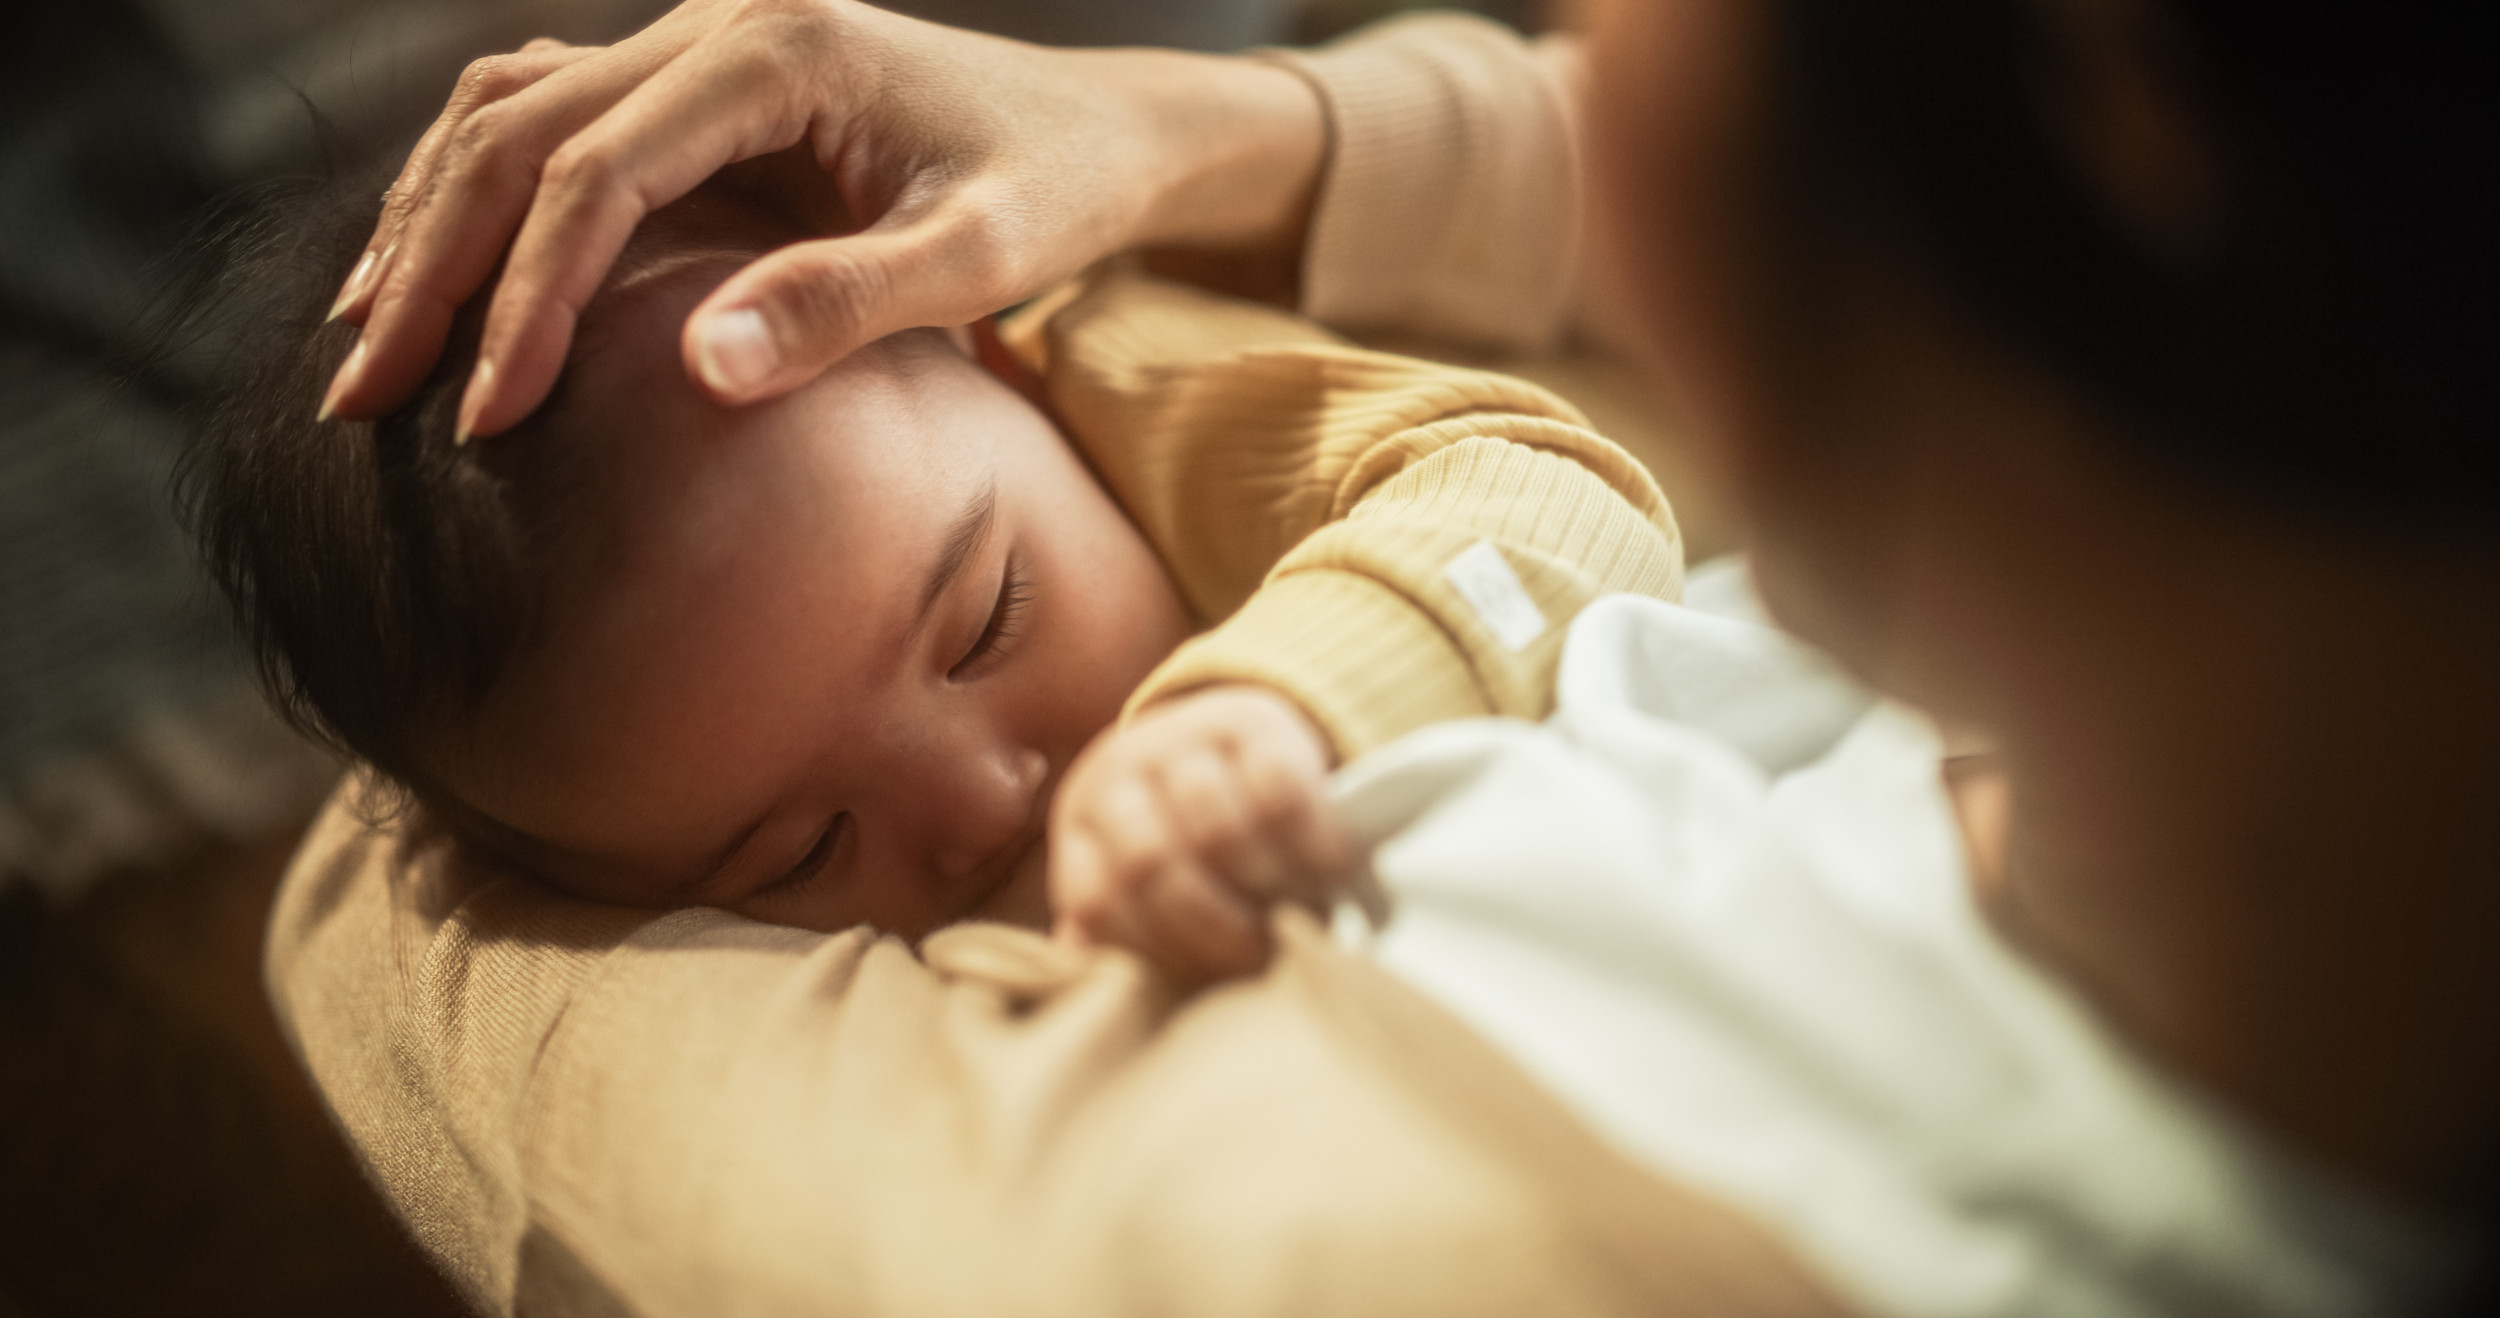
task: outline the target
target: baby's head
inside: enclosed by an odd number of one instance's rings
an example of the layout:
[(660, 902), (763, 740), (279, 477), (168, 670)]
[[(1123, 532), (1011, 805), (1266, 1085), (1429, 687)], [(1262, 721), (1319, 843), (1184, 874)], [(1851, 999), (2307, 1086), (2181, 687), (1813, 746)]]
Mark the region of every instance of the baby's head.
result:
[(1043, 822), (1059, 773), (1186, 630), (1182, 604), (1149, 546), (1042, 414), (936, 331), (910, 331), (871, 345), (791, 395), (740, 409), (712, 403), (679, 366), (679, 328), (697, 301), (752, 256), (799, 235), (736, 195), (707, 190), (650, 218), (584, 315), (557, 392), (526, 424), (501, 436), (454, 446), (452, 415), (474, 351), (477, 306), (414, 401), (378, 423), (313, 422), (316, 402), (354, 332), (316, 322), (371, 218), (341, 217), (329, 251), (291, 250), (302, 314), (275, 332), (287, 346), (218, 412), (185, 468), (186, 495), (208, 559), (236, 605), (275, 697), (293, 720), (375, 764), (463, 837), (580, 896), (642, 906), (717, 905), (773, 922), (829, 929), (865, 922), (910, 935), (970, 914), (1039, 920)]

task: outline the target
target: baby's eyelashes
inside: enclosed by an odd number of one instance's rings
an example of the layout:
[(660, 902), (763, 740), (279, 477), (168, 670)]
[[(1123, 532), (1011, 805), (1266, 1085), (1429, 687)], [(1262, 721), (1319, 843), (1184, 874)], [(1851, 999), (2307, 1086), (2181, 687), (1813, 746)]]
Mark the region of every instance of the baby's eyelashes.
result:
[(1009, 644), (1020, 632), (1031, 597), (1029, 582), (1012, 558), (1003, 569), (999, 588), (991, 611), (982, 630), (965, 653), (949, 671), (948, 678), (960, 681), (976, 676), (986, 667), (985, 662), (1005, 653)]
[(785, 896), (804, 890), (827, 872), (837, 847), (851, 827), (851, 814), (844, 812), (833, 817), (814, 841), (807, 852), (786, 871), (754, 891), (756, 896)]

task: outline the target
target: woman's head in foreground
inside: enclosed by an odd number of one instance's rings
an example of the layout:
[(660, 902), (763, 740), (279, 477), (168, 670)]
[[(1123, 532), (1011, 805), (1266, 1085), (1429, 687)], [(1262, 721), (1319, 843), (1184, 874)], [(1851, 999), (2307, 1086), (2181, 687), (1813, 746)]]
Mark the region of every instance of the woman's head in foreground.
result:
[(267, 365), (221, 409), (185, 470), (186, 493), (197, 530), (290, 716), (386, 771), (465, 836), (576, 894), (642, 906), (719, 905), (779, 923), (919, 932), (971, 913), (1038, 918), (1042, 822), (1059, 773), (1184, 631), (1180, 606), (1150, 549), (1039, 412), (933, 330), (885, 339), (788, 397), (736, 410), (708, 401), (678, 367), (677, 334), (687, 311), (724, 277), (789, 234), (741, 198), (713, 190), (653, 216), (586, 311), (559, 391), (520, 429), (461, 447), (452, 442), (453, 409), (474, 348), (474, 318), (414, 401), (376, 424), (313, 420), (321, 390), (355, 335), (318, 319), (372, 217), (345, 214), (245, 263), (247, 275), (293, 283)]
[[(2206, 530), (2299, 536), (2348, 559), (2424, 551), (2488, 574), (2500, 553), (2500, 349), (2492, 330), (2500, 199), (2482, 138), (2494, 97), (2468, 7), (2411, 5), (2394, 10), (2213, 0), (2002, 0), (1853, 4), (1607, 0), (1597, 8), (1595, 158), (1601, 212), (1653, 314), (1650, 330), (1754, 515), (1765, 587), (1788, 618), (1895, 688), (1947, 709), (1981, 698), (1914, 634), (1929, 614), (1975, 601), (1920, 598), (1922, 590), (1983, 588), (1922, 560), (1946, 533), (2001, 534), (2005, 553), (2072, 557), (2043, 512), (2082, 509), (2104, 495), (2136, 511), (2096, 532), (2103, 541), (2152, 543), (2171, 514)], [(1982, 494), (2006, 525), (1983, 528), (1962, 494)]]
[(2500, 984), (2488, 949), (2500, 926), (2487, 823), (2500, 786), (2500, 361), (2492, 333), (2500, 191), (2491, 185), (2489, 44), (2473, 6), (2357, 7), (2219, 0), (1937, 0), (1849, 3), (1598, 0), (1591, 155), (1601, 218), (1649, 314), (1646, 326), (1751, 524), (1755, 571), (1773, 612), (1895, 695), (1985, 728), (2003, 753), (2016, 833), (1993, 910), (2173, 1064), (2339, 1165), (2412, 1192), (2448, 1195), (2488, 1167), (2500, 1097)]

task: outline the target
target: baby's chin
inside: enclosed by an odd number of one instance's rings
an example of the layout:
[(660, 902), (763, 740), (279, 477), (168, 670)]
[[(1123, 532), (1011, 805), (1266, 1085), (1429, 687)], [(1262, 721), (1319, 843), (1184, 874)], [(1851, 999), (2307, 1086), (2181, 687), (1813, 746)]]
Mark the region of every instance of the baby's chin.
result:
[(1046, 838), (1035, 843), (1016, 864), (1008, 879), (965, 915), (965, 919), (991, 921), (1047, 931), (1051, 924), (1047, 888), (1049, 846)]

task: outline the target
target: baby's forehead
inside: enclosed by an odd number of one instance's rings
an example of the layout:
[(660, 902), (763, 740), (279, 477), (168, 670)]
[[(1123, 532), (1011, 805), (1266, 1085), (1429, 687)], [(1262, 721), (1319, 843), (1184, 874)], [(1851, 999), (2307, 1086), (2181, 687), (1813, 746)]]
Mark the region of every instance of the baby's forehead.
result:
[[(651, 214), (639, 225), (578, 318), (566, 374), (630, 341), (674, 351), (687, 314), (708, 294), (742, 267), (782, 246), (811, 237), (780, 216), (735, 194), (701, 190)], [(907, 330), (865, 347), (855, 354), (862, 366), (874, 361), (896, 371), (909, 373), (931, 357), (964, 356), (940, 331)], [(637, 371), (653, 364), (639, 360)]]
[(580, 317), (564, 371), (531, 433), (511, 442), (544, 445), (551, 464), (575, 474), (570, 483), (584, 498), (563, 521), (601, 561), (640, 560), (632, 542), (667, 543), (663, 527), (702, 527), (706, 507), (744, 470), (790, 458), (793, 447), (842, 439), (845, 450), (865, 430), (900, 434), (919, 430), (950, 409), (922, 405), (977, 385), (981, 372), (938, 331), (908, 331), (868, 345), (788, 396), (734, 407), (714, 401), (690, 376), (681, 345), (687, 318), (720, 284), (763, 253), (805, 236), (739, 200), (696, 194), (645, 219)]
[(847, 450), (868, 430), (898, 434), (918, 432), (955, 409), (926, 405), (979, 385), (980, 370), (938, 330), (906, 331), (865, 346), (789, 396), (735, 407), (715, 401), (689, 376), (680, 344), (687, 317), (715, 288), (764, 250), (714, 226), (661, 227), (648, 223), (606, 285), (584, 310), (568, 361), (536, 435), (519, 442), (548, 444), (583, 473), (582, 487), (593, 496), (592, 530), (613, 533), (677, 519), (702, 501), (696, 490), (716, 488), (724, 472), (773, 460), (770, 455), (834, 439)]
[(691, 296), (697, 299), (740, 267), (793, 239), (773, 221), (732, 199), (711, 197), (699, 192), (643, 219), (615, 259), (597, 290), (582, 307), (576, 328), (576, 343), (567, 365), (598, 345), (579, 341), (640, 328), (632, 319), (653, 284), (711, 274)]
[[(582, 311), (564, 370), (548, 405), (552, 431), (569, 432), (586, 422), (607, 433), (673, 425), (695, 415), (704, 419), (705, 429), (736, 428), (745, 416), (767, 410), (763, 403), (735, 406), (716, 404), (691, 376), (681, 345), (687, 319), (706, 296), (758, 255), (754, 250), (691, 242), (650, 246), (636, 252)], [(846, 398), (862, 401), (879, 392), (873, 382), (894, 380), (929, 388), (941, 362), (963, 368), (967, 380), (980, 372), (968, 353), (938, 329), (909, 329), (867, 344), (827, 368), (826, 377), (844, 380), (849, 388), (810, 392), (813, 407), (842, 412)]]

